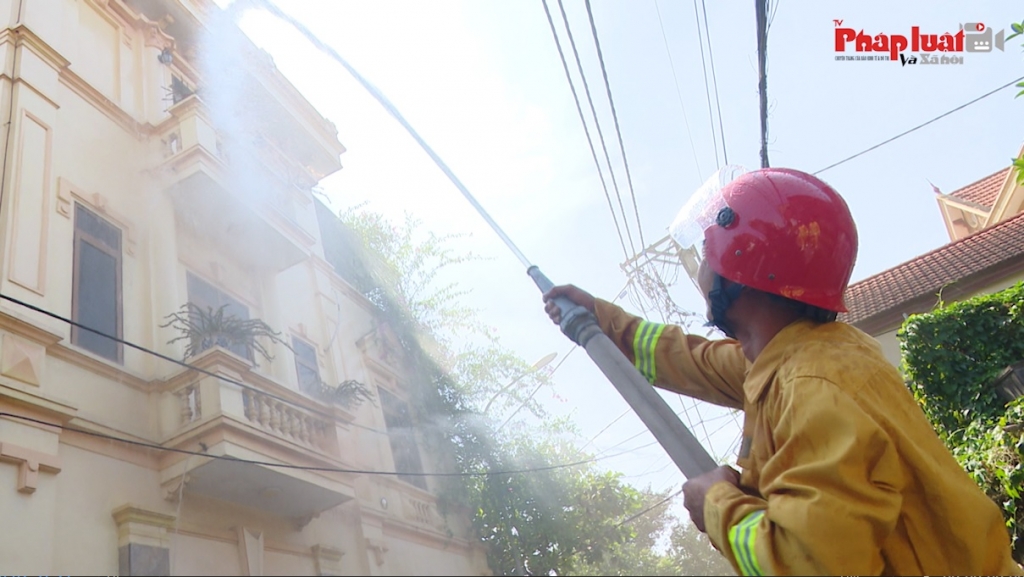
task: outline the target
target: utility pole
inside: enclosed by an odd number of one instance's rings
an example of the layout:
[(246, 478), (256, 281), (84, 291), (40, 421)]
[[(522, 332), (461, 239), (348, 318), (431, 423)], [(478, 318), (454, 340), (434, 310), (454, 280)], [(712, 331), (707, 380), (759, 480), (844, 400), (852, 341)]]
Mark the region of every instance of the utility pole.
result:
[(766, 68), (767, 22), (767, 0), (755, 0), (757, 32), (758, 69), (759, 79), (758, 88), (759, 92), (760, 108), (761, 147), (760, 152), (761, 168), (769, 168), (767, 145), (767, 89)]

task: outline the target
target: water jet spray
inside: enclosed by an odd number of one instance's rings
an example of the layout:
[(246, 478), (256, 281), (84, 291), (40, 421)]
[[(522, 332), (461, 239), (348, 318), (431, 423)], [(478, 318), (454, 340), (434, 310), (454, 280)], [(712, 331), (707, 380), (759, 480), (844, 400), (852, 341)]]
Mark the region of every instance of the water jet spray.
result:
[[(601, 330), (593, 313), (563, 297), (553, 299), (561, 312), (560, 328), (565, 335), (582, 347), (652, 433), (686, 478), (692, 478), (716, 468), (717, 464), (692, 433), (627, 358)], [(447, 165), (415, 130), (383, 93), (354, 69), (343, 57), (317, 37), (300, 22), (289, 16), (268, 0), (236, 0), (225, 9), (236, 19), (244, 9), (261, 8), (297, 29), (309, 42), (343, 66), (362, 87), (368, 91), (420, 146), (524, 266), (528, 274), (542, 293), (547, 293), (555, 285), (524, 254), (486, 211)]]

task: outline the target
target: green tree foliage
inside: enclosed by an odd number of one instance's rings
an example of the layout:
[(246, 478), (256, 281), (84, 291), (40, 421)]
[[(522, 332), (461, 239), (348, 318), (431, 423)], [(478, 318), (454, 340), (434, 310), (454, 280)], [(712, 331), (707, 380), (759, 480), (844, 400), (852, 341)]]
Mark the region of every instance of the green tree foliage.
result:
[[(1024, 21), (1018, 23), (1012, 23), (1011, 26), (1012, 34), (1006, 37), (1005, 41), (1008, 42), (1016, 37), (1024, 35)], [(1024, 80), (1016, 85), (1017, 87), (1024, 88)], [(1019, 97), (1024, 95), (1024, 90), (1022, 90), (1015, 96)], [(1024, 47), (1024, 44), (1021, 45)]]
[(990, 422), (1002, 414), (1004, 407), (989, 384), (1004, 368), (1024, 358), (1024, 282), (1002, 292), (978, 297), (944, 306), (930, 313), (912, 316), (905, 322), (900, 333), (904, 369), (916, 398), (941, 434), (948, 435), (978, 421)]
[(932, 312), (908, 317), (899, 334), (903, 356), (903, 368), (915, 397), (953, 454), (965, 469), (1003, 510), (1012, 538), (1015, 560), (1024, 561), (1024, 503), (1021, 499), (1024, 476), (1021, 459), (1024, 446), (1024, 401), (1018, 400), (1007, 405), (999, 400), (991, 384), (1003, 369), (1024, 359), (1024, 283), (1020, 283), (1004, 291), (943, 306)]
[[(454, 237), (420, 232), (418, 222), (408, 217), (399, 227), (358, 207), (340, 214), (344, 229), (324, 231), (325, 246), (347, 270), (338, 271), (379, 308), (379, 321), (389, 324), (400, 339), (408, 364), (424, 385), (414, 389), (416, 417), (434, 455), (448, 455), (447, 463), (456, 471), (471, 473), (532, 469), (537, 472), (466, 477), (447, 482), (438, 492), (443, 511), (469, 513), (482, 542), (487, 545), (490, 565), (496, 574), (627, 575), (730, 574), (729, 564), (691, 529), (682, 529), (665, 504), (644, 511), (665, 499), (666, 495), (632, 487), (618, 474), (600, 470), (576, 445), (573, 426), (568, 421), (548, 419), (540, 405), (529, 398), (536, 387), (550, 384), (543, 373), (531, 372), (529, 364), (503, 347), (497, 338), (461, 300), (465, 292), (454, 283), (439, 282), (449, 267), (475, 259), (473, 255), (455, 253), (449, 246)], [(480, 412), (495, 397), (494, 410), (502, 412), (524, 404), (526, 413), (542, 419), (543, 428), (531, 428), (515, 423), (498, 435), (494, 416)], [(659, 547), (659, 538), (670, 543)]]

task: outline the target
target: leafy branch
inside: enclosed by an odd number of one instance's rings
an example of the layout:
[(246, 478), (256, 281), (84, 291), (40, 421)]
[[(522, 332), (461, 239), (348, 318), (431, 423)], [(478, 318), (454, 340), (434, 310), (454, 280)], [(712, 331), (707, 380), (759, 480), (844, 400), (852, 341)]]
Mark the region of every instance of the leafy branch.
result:
[(268, 361), (272, 361), (273, 357), (260, 340), (264, 338), (283, 345), (291, 351), (289, 344), (280, 338), (281, 334), (259, 319), (243, 319), (225, 312), (226, 304), (214, 311), (211, 306), (204, 309), (189, 301), (177, 311), (166, 316), (167, 322), (159, 326), (163, 328), (172, 328), (178, 331), (179, 335), (167, 342), (171, 344), (184, 340), (187, 344), (184, 354), (185, 359), (193, 357), (214, 346), (228, 348), (241, 346), (248, 350), (254, 350)]
[(363, 402), (368, 401), (375, 406), (377, 405), (373, 391), (363, 383), (350, 379), (342, 382), (337, 387), (333, 387), (321, 381), (318, 391), (318, 396), (322, 399), (339, 405), (347, 409), (352, 410), (357, 409)]
[[(1006, 43), (1016, 37), (1024, 35), (1024, 21), (1018, 23), (1011, 23), (1011, 28), (1014, 33), (1005, 38)], [(1023, 81), (1016, 84), (1015, 86), (1023, 89), (1015, 96), (1018, 97), (1024, 95), (1024, 81)], [(1024, 47), (1024, 44), (1021, 45)]]

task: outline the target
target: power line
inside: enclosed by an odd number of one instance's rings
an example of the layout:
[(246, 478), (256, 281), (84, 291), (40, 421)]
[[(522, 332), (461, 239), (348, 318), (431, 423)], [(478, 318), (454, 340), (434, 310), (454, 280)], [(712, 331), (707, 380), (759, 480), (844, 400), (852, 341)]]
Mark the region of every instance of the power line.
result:
[[(546, 383), (542, 382), (531, 393), (503, 423), (496, 429), (495, 433), (500, 432), (534, 397)], [(550, 371), (549, 376), (559, 369), (572, 353), (578, 349), (578, 344), (569, 350), (569, 352), (565, 354), (556, 366)]]
[(582, 108), (575, 86), (572, 80), (570, 71), (548, 7), (547, 0), (542, 0), (544, 8), (566, 77), (570, 87), (572, 94), (586, 137), (608, 204), (624, 255), (628, 260), (629, 254), (627, 250), (604, 176)]
[(562, 0), (557, 0), (560, 11), (583, 85), (587, 100), (593, 115), (595, 125), (608, 168), (609, 174), (618, 202), (623, 219), (623, 225), (626, 230), (626, 236), (629, 241), (632, 254), (637, 254), (632, 238), (619, 189), (606, 144), (597, 114), (582, 65)]
[(706, 60), (704, 52), (703, 34), (701, 30), (700, 19), (697, 8), (696, 0), (693, 0), (694, 11), (695, 15), (695, 23), (697, 28), (704, 82), (710, 122), (710, 126), (715, 153), (716, 168), (721, 168), (721, 163), (719, 162), (717, 140), (714, 124), (714, 117), (711, 105), (710, 87), (708, 82)]
[[(632, 436), (603, 451), (593, 458), (569, 463), (538, 468), (478, 473), (442, 473), (396, 472), (305, 466), (243, 459), (169, 447), (72, 427), (0, 411), (0, 417), (10, 417), (58, 428), (65, 431), (78, 433), (137, 446), (188, 455), (203, 456), (211, 458), (272, 467), (301, 470), (376, 475), (395, 475), (449, 477), (472, 477), (539, 472), (576, 466), (624, 455), (657, 443), (657, 441), (613, 455), (603, 455), (608, 451), (635, 438), (647, 430)], [(283, 397), (266, 392), (246, 384), (195, 366), (124, 339), (110, 335), (11, 296), (0, 293), (0, 299), (6, 300), (38, 313), (104, 337), (139, 351), (183, 367), (274, 399), (333, 421), (334, 416)], [(389, 432), (350, 422), (349, 425), (384, 435)]]
[(626, 455), (631, 455), (643, 449), (660, 444), (657, 440), (646, 443), (645, 444), (630, 448), (618, 453), (611, 455), (604, 455), (610, 450), (623, 445), (630, 440), (640, 435), (635, 435), (629, 439), (620, 442), (597, 453), (597, 456), (603, 459), (616, 457)]
[[(298, 403), (293, 400), (265, 391), (236, 380), (190, 364), (116, 336), (108, 334), (19, 299), (0, 293), (0, 298), (22, 306), (36, 312), (78, 328), (101, 336), (139, 351), (208, 376), (214, 377), (222, 381), (259, 394), (297, 408), (304, 410), (333, 422), (336, 419), (334, 415)], [(350, 421), (349, 425), (380, 434), (388, 435), (388, 432), (363, 425)]]
[(664, 44), (669, 61), (675, 85), (679, 105), (682, 113), (696, 168), (699, 180), (703, 181), (703, 174), (698, 161), (690, 127), (681, 95), (681, 91), (673, 60), (669, 46), (659, 6), (658, 0), (654, 0)]
[(642, 228), (626, 153), (614, 103), (607, 72), (592, 12), (590, 0), (585, 0), (585, 4), (604, 82), (620, 150), (622, 155), (624, 168), (637, 222), (637, 226), (642, 248), (647, 246), (642, 232)]
[(621, 527), (634, 520), (642, 517), (649, 512), (679, 496), (683, 491), (681, 488), (680, 490), (659, 501), (637, 513), (633, 517), (619, 522), (615, 524), (615, 527)]
[[(597, 438), (613, 425), (624, 417), (631, 412), (631, 408), (627, 408), (626, 410), (604, 427), (587, 442), (580, 450), (581, 451), (591, 444)], [(635, 437), (631, 437), (626, 441), (636, 438)]]
[(308, 466), (238, 458), (225, 455), (217, 455), (199, 451), (193, 451), (130, 439), (46, 421), (12, 413), (0, 412), (0, 417), (12, 418), (60, 429), (63, 431), (77, 433), (103, 439), (151, 449), (193, 456), (207, 457), (211, 459), (285, 469), (319, 472), (328, 472), (354, 474), (392, 476), (455, 477), (484, 477), (505, 475), (537, 473), (579, 466), (627, 454), (632, 451), (625, 451), (613, 455), (597, 456), (575, 462), (531, 468), (481, 472), (477, 473), (463, 472), (444, 473), (408, 472), (350, 469), (331, 467)]
[(1020, 81), (1024, 80), (1024, 75), (976, 98), (899, 134), (837, 162), (811, 173), (816, 175), (845, 163), (913, 132), (966, 107), (986, 98)]
[[(499, 432), (511, 421), (513, 417), (521, 411), (529, 401), (531, 401), (544, 385), (543, 382), (534, 389), (534, 390), (506, 420), (496, 429), (496, 433)], [(573, 347), (568, 351), (548, 374), (549, 378), (560, 368), (572, 353), (576, 351), (580, 346), (574, 344)], [(626, 284), (611, 301), (613, 303), (618, 300), (630, 283), (628, 280)]]
[(712, 78), (714, 85), (715, 98), (719, 124), (719, 132), (722, 142), (722, 148), (724, 163), (728, 164), (727, 148), (720, 107), (720, 101), (717, 86), (717, 77), (714, 62), (710, 30), (707, 19), (705, 0), (701, 0), (705, 32), (707, 37), (708, 51), (712, 74)]

